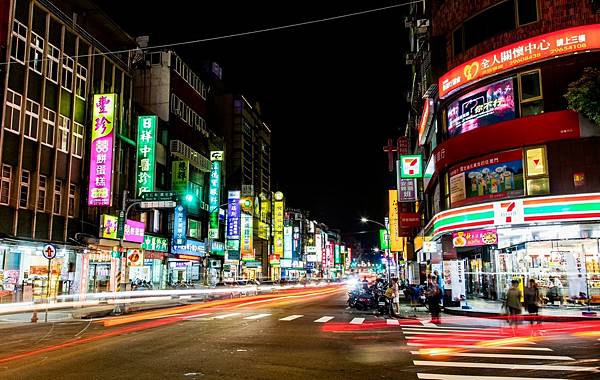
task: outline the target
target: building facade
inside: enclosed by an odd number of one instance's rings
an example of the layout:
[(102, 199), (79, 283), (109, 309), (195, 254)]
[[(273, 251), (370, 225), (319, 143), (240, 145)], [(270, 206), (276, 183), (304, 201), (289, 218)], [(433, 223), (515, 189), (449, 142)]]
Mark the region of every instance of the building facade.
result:
[(421, 88), (434, 89), (421, 94), (422, 106), (414, 149), (424, 156), (425, 169), (420, 210), (425, 225), (415, 242), (416, 262), (428, 262), (430, 271), (437, 269), (442, 272), (450, 290), (447, 297), (455, 301), (471, 296), (499, 299), (503, 297), (512, 279), (519, 279), (522, 284), (533, 278), (541, 285), (542, 293), (558, 303), (573, 303), (590, 298), (596, 301), (600, 298), (600, 208), (600, 186), (598, 169), (593, 163), (599, 158), (600, 130), (584, 113), (568, 109), (567, 94), (570, 84), (585, 76), (588, 68), (600, 67), (600, 16), (591, 1), (551, 1), (489, 0), (473, 1), (447, 0), (429, 2), (431, 27), (429, 34), (432, 56), (431, 81)]
[[(108, 290), (115, 287), (117, 262), (110, 254), (112, 247), (104, 246), (99, 228), (101, 215), (113, 213), (120, 204), (123, 190), (131, 187), (134, 178), (129, 175), (129, 165), (136, 151), (128, 144), (136, 130), (131, 121), (132, 80), (127, 54), (113, 54), (108, 52), (135, 46), (135, 42), (91, 3), (86, 1), (41, 1), (15, 0), (2, 2), (2, 34), (6, 42), (3, 60), (8, 63), (2, 69), (3, 97), (0, 160), (2, 164), (2, 186), (0, 204), (2, 243), (0, 258), (5, 290), (28, 284), (35, 297), (50, 284), (52, 294), (60, 293)], [(111, 94), (110, 116), (105, 120), (110, 123), (112, 150), (110, 156), (96, 185), (103, 190), (103, 203), (87, 208), (91, 201), (89, 196), (90, 144), (95, 126), (93, 121), (94, 101), (99, 94)], [(49, 277), (46, 260), (42, 255), (42, 247), (50, 242), (57, 248), (58, 256), (52, 263)], [(81, 13), (84, 8), (96, 12)]]
[[(172, 244), (168, 262), (168, 283), (199, 282), (207, 276), (214, 282), (218, 280), (224, 255), (224, 238), (223, 217), (217, 217), (216, 235), (208, 236), (214, 226), (210, 225), (211, 214), (218, 216), (222, 205), (227, 202), (223, 189), (226, 168), (222, 164), (229, 161), (223, 140), (207, 125), (209, 88), (201, 78), (174, 51), (161, 51), (146, 54), (136, 63), (134, 99), (146, 111), (157, 116), (162, 144), (157, 145), (155, 188), (174, 191), (187, 212), (187, 227), (183, 244)], [(161, 222), (154, 223), (168, 236), (176, 228), (173, 210), (153, 211), (151, 218), (157, 217)], [(215, 152), (220, 152), (220, 160), (212, 160)], [(208, 260), (209, 253), (213, 258)]]

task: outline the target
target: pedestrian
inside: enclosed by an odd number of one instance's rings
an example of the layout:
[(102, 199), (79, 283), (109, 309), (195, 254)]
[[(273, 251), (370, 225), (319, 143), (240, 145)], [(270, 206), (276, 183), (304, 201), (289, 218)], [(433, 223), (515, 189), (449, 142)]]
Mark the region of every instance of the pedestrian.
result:
[(540, 292), (537, 284), (534, 278), (529, 280), (529, 285), (524, 291), (524, 296), (525, 304), (529, 315), (528, 317), (532, 328), (535, 320), (539, 324), (542, 322), (538, 315), (539, 311), (540, 299)]
[(399, 294), (399, 289), (398, 278), (393, 277), (395, 278), (392, 279), (392, 284), (393, 296), (392, 300), (393, 304), (392, 310), (399, 315), (400, 311)]
[(425, 293), (426, 298), (429, 308), (431, 315), (431, 323), (436, 324), (440, 324), (441, 322), (440, 316), (441, 308), (440, 310), (439, 300), (441, 292), (437, 284), (436, 276), (428, 276), (428, 287)]
[(518, 322), (518, 317), (521, 312), (521, 303), (522, 293), (518, 287), (520, 281), (515, 279), (511, 281), (511, 286), (507, 292), (505, 304), (505, 308), (507, 309), (508, 319), (509, 324), (514, 334), (516, 334)]
[(434, 275), (436, 276), (437, 282), (438, 287), (440, 291), (440, 305), (443, 305), (444, 293), (444, 282), (442, 277), (439, 273), (438, 270), (434, 270)]

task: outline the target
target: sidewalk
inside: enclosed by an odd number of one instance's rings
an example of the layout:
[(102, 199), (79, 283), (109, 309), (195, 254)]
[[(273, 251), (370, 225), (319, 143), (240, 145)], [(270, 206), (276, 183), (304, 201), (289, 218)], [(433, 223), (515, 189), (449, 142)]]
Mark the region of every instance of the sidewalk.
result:
[[(471, 300), (461, 302), (461, 307), (445, 307), (443, 311), (447, 314), (465, 316), (481, 317), (486, 318), (497, 318), (505, 315), (502, 301), (495, 301), (479, 299), (469, 299)], [(548, 306), (540, 308), (539, 314), (544, 320), (556, 322), (565, 321), (596, 320), (600, 320), (600, 309), (597, 305), (591, 306), (591, 311), (595, 311), (598, 315), (594, 316), (586, 316), (582, 313), (587, 310), (587, 306), (566, 306)], [(466, 309), (462, 307), (468, 306), (471, 307)], [(522, 313), (527, 314), (526, 309)]]

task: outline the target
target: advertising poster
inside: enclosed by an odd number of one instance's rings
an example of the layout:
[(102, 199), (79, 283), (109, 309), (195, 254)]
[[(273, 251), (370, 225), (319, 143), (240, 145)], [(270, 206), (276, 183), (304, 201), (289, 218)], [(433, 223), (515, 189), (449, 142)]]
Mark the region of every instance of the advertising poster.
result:
[(189, 162), (185, 161), (172, 161), (172, 187), (173, 191), (180, 195), (184, 195), (188, 190), (189, 176)]
[[(209, 236), (215, 239), (219, 237), (219, 224), (218, 220), (220, 200), (221, 161), (213, 160), (211, 164), (210, 180), (209, 185)], [(214, 157), (213, 153), (219, 153), (217, 152), (211, 152), (211, 157)]]
[(273, 249), (273, 253), (282, 256), (284, 253), (284, 200), (274, 201), (273, 224), (273, 232), (274, 238)]
[(284, 229), (284, 251), (283, 258), (290, 259), (292, 259), (293, 255), (293, 228), (290, 226), (285, 226)]
[(497, 244), (498, 238), (496, 229), (484, 229), (480, 230), (462, 231), (452, 233), (453, 243), (453, 247), (468, 247), (490, 245)]
[(463, 260), (453, 260), (444, 263), (444, 270), (445, 276), (446, 286), (451, 288), (452, 292), (452, 300), (457, 301), (462, 300), (466, 298), (466, 292), (464, 272), (464, 264)]
[(449, 138), (481, 127), (513, 119), (515, 119), (514, 79), (513, 78), (508, 78), (477, 89), (463, 96), (449, 105), (447, 112), (447, 125)]
[(241, 227), (240, 248), (242, 260), (246, 261), (250, 261), (254, 260), (253, 239), (253, 216), (242, 212), (241, 217)]
[(117, 94), (99, 94), (94, 96), (93, 101), (93, 122), (91, 140), (89, 188), (88, 195), (88, 206), (112, 206), (112, 179), (114, 144), (114, 132), (116, 101)]
[[(124, 228), (124, 241), (140, 243), (144, 243), (144, 231), (145, 227), (145, 223), (127, 219)], [(101, 217), (100, 235), (102, 238), (117, 239), (117, 230), (118, 218), (115, 216), (104, 214)]]
[(399, 221), (398, 198), (398, 194), (397, 190), (389, 190), (389, 223), (390, 241), (391, 251), (398, 252), (402, 250), (402, 241), (399, 235)]
[(469, 204), (524, 195), (523, 160), (522, 150), (513, 150), (482, 157), (453, 167), (449, 170), (450, 182), (450, 198), (452, 208)]
[(586, 281), (586, 275), (585, 257), (583, 252), (574, 252), (564, 251), (563, 255), (566, 262), (566, 269), (567, 273), (569, 297), (580, 297), (581, 293), (587, 294)]

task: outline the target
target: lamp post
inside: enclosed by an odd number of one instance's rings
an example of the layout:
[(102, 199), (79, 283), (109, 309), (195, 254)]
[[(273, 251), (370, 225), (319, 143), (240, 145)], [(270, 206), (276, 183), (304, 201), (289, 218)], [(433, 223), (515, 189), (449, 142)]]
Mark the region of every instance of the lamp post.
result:
[[(362, 223), (366, 223), (370, 222), (378, 225), (382, 227), (386, 230), (386, 238), (387, 246), (389, 250), (390, 255), (391, 253), (390, 234), (389, 229), (386, 225), (376, 221), (368, 219), (369, 218), (363, 217), (362, 216), (361, 221)], [(389, 262), (389, 256), (387, 259), (387, 277), (388, 283), (391, 279), (391, 272)], [(398, 264), (396, 262), (396, 269)]]

